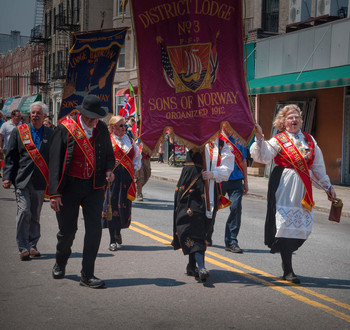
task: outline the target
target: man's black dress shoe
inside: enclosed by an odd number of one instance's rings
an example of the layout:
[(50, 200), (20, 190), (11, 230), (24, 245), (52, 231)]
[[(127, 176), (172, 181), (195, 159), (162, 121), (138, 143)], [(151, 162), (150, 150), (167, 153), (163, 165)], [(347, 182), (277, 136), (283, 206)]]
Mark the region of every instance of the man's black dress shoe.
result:
[(64, 278), (65, 274), (65, 266), (61, 266), (56, 263), (55, 264), (52, 270), (52, 275), (54, 279), (60, 279)]
[(283, 275), (283, 279), (289, 282), (296, 283), (294, 284), (298, 284), (300, 283), (300, 279), (293, 273), (288, 273), (290, 274)]
[(93, 288), (102, 288), (104, 285), (105, 287), (105, 282), (103, 280), (99, 279), (92, 275), (91, 277), (88, 277), (82, 274), (81, 276), (80, 285), (83, 286)]

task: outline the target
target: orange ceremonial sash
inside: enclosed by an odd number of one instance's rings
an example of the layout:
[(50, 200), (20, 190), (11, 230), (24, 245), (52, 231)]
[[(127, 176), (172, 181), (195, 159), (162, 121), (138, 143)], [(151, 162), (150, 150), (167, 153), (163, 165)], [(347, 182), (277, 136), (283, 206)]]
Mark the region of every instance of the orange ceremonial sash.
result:
[(301, 203), (307, 210), (311, 211), (313, 206), (315, 205), (312, 194), (312, 184), (311, 179), (309, 175), (309, 168), (307, 163), (302, 155), (295, 145), (285, 132), (276, 135), (275, 137), (284, 152), (288, 157), (292, 166), (293, 166), (303, 183), (305, 188), (305, 193), (303, 199)]
[(19, 126), (18, 125), (18, 129), (21, 140), (26, 150), (32, 159), (34, 163), (40, 171), (42, 174), (46, 182), (46, 186), (44, 195), (46, 199), (49, 195), (48, 196), (48, 192), (49, 172), (48, 167), (44, 159), (35, 145), (32, 139), (31, 134), (29, 128), (27, 124), (23, 124)]
[(72, 119), (71, 118), (67, 118), (60, 123), (65, 126), (69, 132), (71, 134), (82, 151), (90, 164), (95, 171), (95, 162), (94, 149), (86, 135), (83, 129), (81, 129), (79, 125)]
[(127, 170), (129, 174), (132, 179), (132, 181), (129, 188), (127, 193), (127, 197), (130, 201), (134, 201), (136, 197), (136, 186), (134, 180), (133, 181), (134, 175), (133, 176), (134, 168), (133, 163), (132, 161), (125, 152), (121, 149), (112, 135), (111, 136), (111, 140), (115, 158), (120, 161), (120, 164)]
[(224, 135), (222, 134), (221, 133), (220, 137), (229, 147), (232, 153), (235, 157), (235, 162), (238, 167), (243, 174), (243, 157), (242, 153), (236, 145)]

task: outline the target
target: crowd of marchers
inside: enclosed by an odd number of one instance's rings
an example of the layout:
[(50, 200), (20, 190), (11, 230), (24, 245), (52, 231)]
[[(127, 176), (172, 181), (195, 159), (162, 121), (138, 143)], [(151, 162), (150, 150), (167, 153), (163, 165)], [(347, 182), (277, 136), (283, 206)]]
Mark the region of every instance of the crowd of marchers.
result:
[[(25, 124), (19, 110), (12, 111), (10, 119), (5, 122), (0, 111), (0, 157), (4, 164), (2, 173), (4, 189), (14, 188), (17, 206), (16, 223), (16, 238), (20, 260), (25, 261), (42, 256), (37, 247), (40, 236), (40, 215), (44, 199), (49, 198), (51, 207), (56, 215), (58, 226), (55, 263), (52, 270), (53, 279), (64, 279), (76, 232), (79, 212), (81, 206), (85, 225), (85, 231), (80, 285), (92, 288), (102, 288), (106, 283), (95, 276), (95, 262), (100, 245), (103, 228), (108, 228), (110, 238), (109, 251), (117, 251), (122, 243), (121, 229), (128, 228), (131, 222), (132, 201), (143, 200), (142, 188), (151, 176), (150, 156), (143, 152), (133, 128), (136, 124), (135, 117), (111, 116), (108, 127), (101, 119), (107, 117), (108, 109), (102, 106), (99, 97), (92, 95), (86, 95), (74, 116), (67, 116), (55, 128), (47, 117), (49, 108), (41, 101), (31, 103), (30, 122)], [(283, 279), (295, 283), (301, 283), (292, 266), (292, 255), (306, 240), (311, 233), (313, 218), (312, 182), (316, 181), (318, 185), (327, 191), (329, 200), (334, 200), (336, 195), (327, 174), (321, 150), (312, 136), (301, 131), (302, 113), (296, 105), (290, 104), (280, 110), (273, 124), (280, 132), (266, 142), (260, 126), (255, 124), (255, 138), (249, 150), (228, 134), (224, 125), (219, 137), (208, 143), (201, 149), (193, 148), (187, 150), (186, 159), (175, 191), (172, 246), (189, 256), (185, 273), (205, 283), (210, 275), (205, 265), (205, 251), (212, 241), (216, 214), (219, 208), (230, 207), (224, 235), (225, 250), (234, 253), (244, 253), (238, 243), (242, 211), (242, 196), (248, 192), (247, 165), (247, 151), (258, 162), (266, 164), (273, 160), (276, 165), (270, 177), (268, 187), (268, 207), (265, 226), (265, 243), (272, 253), (280, 253), (282, 261)], [(159, 153), (161, 163), (163, 151), (160, 146)]]

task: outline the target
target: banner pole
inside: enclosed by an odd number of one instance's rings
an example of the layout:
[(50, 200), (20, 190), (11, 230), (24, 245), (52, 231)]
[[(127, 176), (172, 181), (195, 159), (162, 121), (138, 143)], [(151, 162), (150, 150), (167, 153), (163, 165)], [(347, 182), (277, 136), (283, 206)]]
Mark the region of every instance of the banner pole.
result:
[[(209, 184), (208, 179), (205, 179), (204, 182), (205, 188), (206, 206), (207, 211), (210, 211), (210, 207), (209, 190)], [(205, 171), (207, 171), (206, 160), (205, 151), (205, 147), (203, 151), (202, 151), (203, 169)]]

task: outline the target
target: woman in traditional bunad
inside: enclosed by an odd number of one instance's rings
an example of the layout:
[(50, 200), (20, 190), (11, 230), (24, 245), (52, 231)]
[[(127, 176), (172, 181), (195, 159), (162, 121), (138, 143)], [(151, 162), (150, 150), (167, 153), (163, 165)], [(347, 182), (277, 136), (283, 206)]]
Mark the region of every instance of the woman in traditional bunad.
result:
[(312, 179), (318, 184), (313, 184), (318, 188), (323, 187), (328, 193), (329, 200), (334, 200), (336, 195), (326, 171), (324, 160), (321, 150), (312, 136), (301, 131), (302, 115), (300, 108), (296, 105), (292, 104), (286, 106), (279, 111), (273, 124), (280, 132), (268, 141), (264, 141), (264, 137), (261, 127), (256, 123), (255, 130), (255, 140), (250, 149), (251, 154), (254, 161), (266, 164), (274, 160), (277, 166), (273, 170), (270, 176), (267, 197), (268, 201), (265, 228), (265, 244), (271, 249), (271, 253), (280, 252), (282, 260), (283, 279), (295, 283), (300, 283), (299, 278), (295, 275), (292, 265), (292, 253), (302, 245), (311, 233), (313, 220), (313, 213), (312, 209), (314, 205), (312, 194)]
[[(134, 179), (135, 174), (141, 168), (141, 155), (138, 147), (130, 137), (126, 133), (126, 127), (124, 117), (118, 115), (111, 118), (109, 124), (110, 136), (116, 161), (116, 166), (114, 170), (115, 179), (111, 185), (110, 190), (107, 186), (102, 216), (102, 224), (104, 229), (108, 227), (110, 235), (110, 240), (109, 251), (117, 251), (117, 244), (122, 244), (121, 228), (129, 228), (131, 220), (131, 213), (132, 201), (135, 200), (136, 190)], [(112, 220), (107, 221), (107, 212), (109, 201), (112, 209)]]
[[(185, 163), (175, 191), (173, 227), (173, 240), (172, 244), (175, 250), (181, 248), (184, 254), (189, 256), (189, 260), (186, 270), (187, 275), (197, 277), (204, 283), (209, 276), (209, 272), (205, 267), (204, 261), (206, 248), (206, 242), (207, 232), (209, 228), (210, 222), (214, 220), (219, 205), (220, 195), (218, 182), (227, 181), (234, 167), (234, 157), (229, 148), (223, 140), (218, 138), (213, 142), (206, 144), (204, 151), (201, 151), (192, 149), (187, 152)], [(209, 190), (209, 211), (206, 204), (205, 189), (204, 180), (208, 180)], [(204, 172), (203, 159), (203, 153), (205, 151), (206, 166), (207, 170)]]

